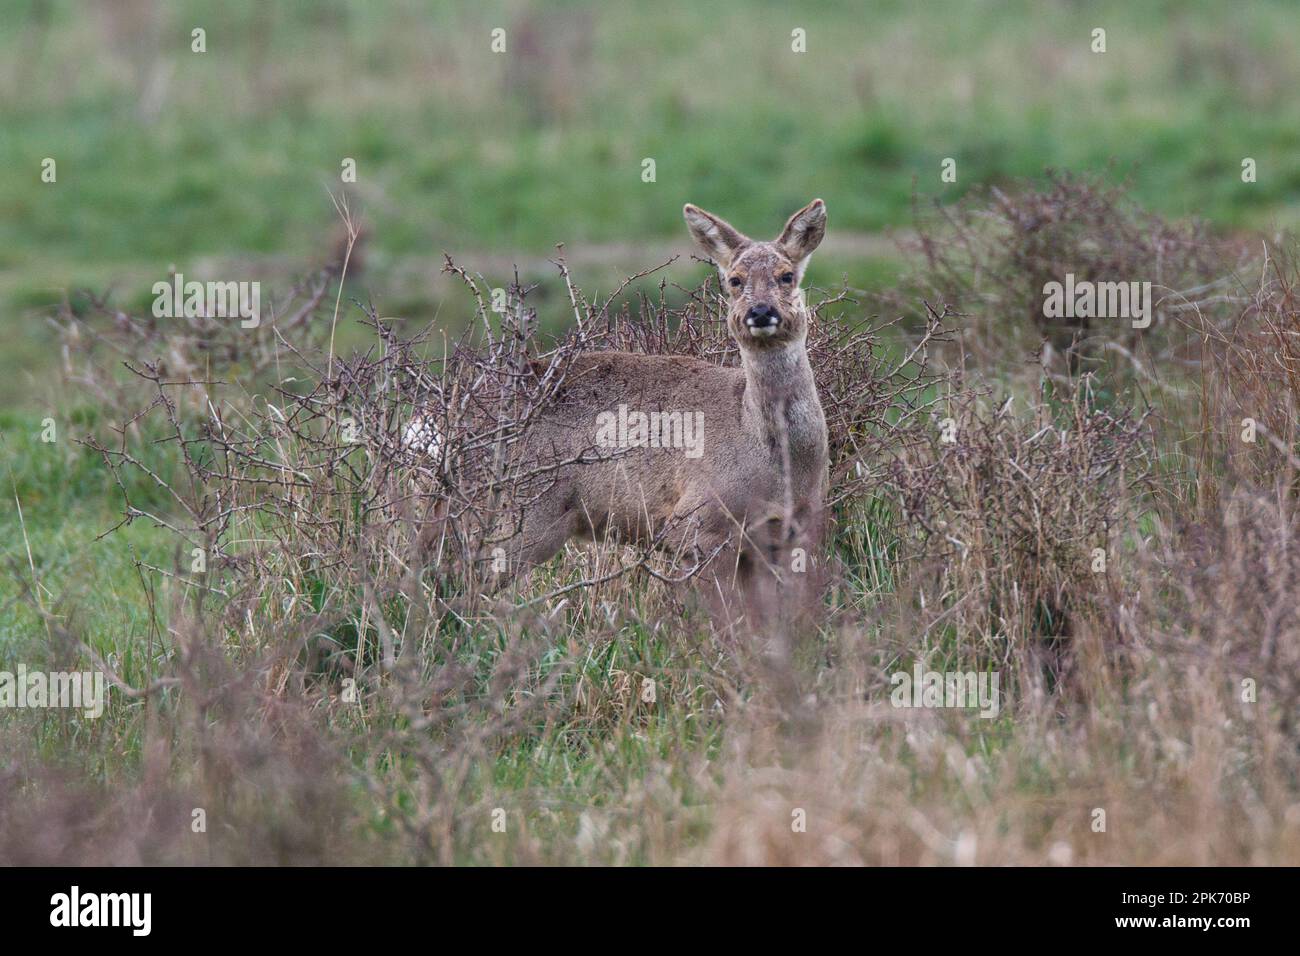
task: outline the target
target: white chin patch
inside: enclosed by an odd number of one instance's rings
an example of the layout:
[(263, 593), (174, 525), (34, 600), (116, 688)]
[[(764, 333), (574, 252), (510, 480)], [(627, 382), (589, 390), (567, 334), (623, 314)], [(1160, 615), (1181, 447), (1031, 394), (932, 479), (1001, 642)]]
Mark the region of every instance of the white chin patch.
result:
[(769, 337), (776, 334), (780, 325), (779, 323), (763, 327), (755, 327), (747, 322), (747, 327), (751, 335), (757, 338)]

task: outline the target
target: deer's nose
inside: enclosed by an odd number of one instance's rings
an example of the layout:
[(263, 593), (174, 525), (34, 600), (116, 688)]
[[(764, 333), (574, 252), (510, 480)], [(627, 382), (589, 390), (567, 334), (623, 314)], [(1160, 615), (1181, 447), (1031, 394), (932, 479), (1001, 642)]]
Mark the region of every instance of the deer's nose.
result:
[(760, 303), (750, 308), (747, 314), (747, 324), (752, 328), (768, 328), (779, 324), (779, 315), (776, 308), (766, 303)]

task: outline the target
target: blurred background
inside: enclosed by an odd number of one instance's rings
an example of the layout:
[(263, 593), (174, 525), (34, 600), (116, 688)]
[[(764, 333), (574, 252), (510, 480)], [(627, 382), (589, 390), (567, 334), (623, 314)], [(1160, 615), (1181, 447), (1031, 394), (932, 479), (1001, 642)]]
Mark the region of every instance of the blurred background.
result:
[[(139, 689), (184, 677), (182, 688), (117, 701), (100, 722), (33, 708), (0, 719), (0, 862), (266, 862), (1279, 864), (1300, 861), (1300, 660), (1295, 445), (1300, 392), (1300, 274), (1295, 241), (1263, 244), (1259, 237), (1300, 225), (1300, 6), (1292, 0), (701, 2), (468, 0), (0, 0), (0, 639), (0, 666), (102, 661)], [(339, 255), (342, 200), (365, 229), (340, 291), (339, 352), (377, 342), (355, 300), (406, 332), (463, 326), (474, 300), (442, 270), (444, 252), (491, 285), (541, 283), (527, 298), (551, 332), (575, 321), (551, 258), (561, 242), (577, 285), (592, 298), (678, 254), (660, 277), (692, 289), (709, 271), (692, 258), (680, 207), (697, 202), (762, 238), (816, 195), (827, 200), (831, 227), (808, 281), (846, 298), (818, 314), (822, 331), (878, 313), (882, 334), (818, 356), (819, 385), (836, 395), (851, 490), (837, 507), (828, 624), (798, 656), (796, 684), (818, 706), (808, 722), (767, 693), (766, 649), (716, 641), (670, 590), (630, 576), (572, 593), (618, 557), (575, 549), (527, 587), (561, 599), (505, 605), (470, 620), (440, 611), (444, 569), (432, 566), (412, 601), (398, 535), (359, 547), (377, 492), (434, 500), (370, 469), (281, 440), (284, 400), (321, 380), (264, 327), (250, 344), (237, 326), (125, 321), (118, 309), (148, 314), (158, 280), (261, 281), (264, 306)], [(1071, 272), (1175, 290), (1149, 334), (1107, 323), (1044, 323), (1042, 281)], [(944, 671), (1003, 666), (1006, 708), (992, 721), (947, 708), (893, 715), (884, 677), (912, 661)], [(946, 378), (931, 382), (911, 363), (922, 301), (960, 307), (960, 340), (924, 348)], [(192, 564), (189, 495), (234, 520), (216, 562)], [(211, 421), (259, 461), (244, 489), (190, 475), (184, 462), (226, 467)], [(181, 405), (173, 428), (149, 384), (121, 367), (153, 360), (169, 382), (221, 376), (224, 387), (167, 385)], [(428, 680), (381, 676), (374, 650), (393, 631)], [(320, 279), (322, 306), (292, 332), (311, 343), (330, 337), (336, 289)], [(355, 668), (365, 700), (334, 698), (333, 659)], [(351, 375), (314, 421), (356, 406)], [(929, 425), (941, 412), (962, 425), (956, 449)], [(193, 807), (211, 811), (211, 842), (190, 830)], [(914, 247), (942, 219), (928, 271)], [(509, 837), (487, 830), (496, 807), (511, 807)], [(875, 420), (910, 410), (912, 430), (878, 428)], [(791, 807), (810, 808), (808, 838), (791, 829)], [(1110, 836), (1092, 831), (1097, 806), (1111, 812)], [(378, 419), (395, 436), (406, 400)], [(1066, 361), (1038, 361), (1049, 334)], [(110, 470), (117, 446), (139, 466)], [(874, 412), (845, 425), (845, 405)], [(1248, 415), (1262, 440), (1238, 437)]]
[[(1046, 168), (1101, 172), (1131, 183), (1135, 198), (1167, 216), (1202, 215), (1223, 232), (1294, 226), (1300, 217), (1300, 12), (1292, 2), (829, 2), (801, 8), (785, 3), (430, 2), (109, 0), (0, 0), (0, 406), (27, 406), (44, 400), (57, 357), (43, 316), (78, 288), (110, 293), (125, 308), (148, 308), (151, 285), (174, 267), (192, 279), (253, 279), (282, 284), (325, 260), (343, 232), (329, 192), (344, 189), (367, 234), (347, 295), (375, 301), (384, 316), (454, 325), (464, 319), (465, 297), (438, 278), (444, 250), (497, 285), (509, 281), (511, 267), (556, 286), (547, 258), (562, 241), (579, 282), (591, 292), (689, 248), (679, 213), (684, 200), (702, 204), (756, 235), (776, 234), (786, 215), (816, 195), (828, 201), (832, 233), (809, 279), (867, 287), (901, 266), (894, 235), (913, 221), (913, 200), (950, 202), (972, 188), (1042, 176)], [(703, 268), (685, 258), (668, 270), (671, 279), (692, 284)], [(539, 300), (561, 322), (559, 288)], [(356, 184), (339, 179), (345, 156), (356, 160)], [(1257, 183), (1240, 179), (1245, 156), (1257, 161)], [(57, 182), (40, 181), (44, 158), (57, 161)], [(191, 52), (193, 29), (205, 30), (206, 53)], [(956, 160), (956, 182), (941, 181), (943, 159)], [(1106, 52), (1093, 52), (1093, 29), (1106, 30)], [(505, 53), (492, 52), (494, 29), (505, 30)], [(806, 53), (792, 51), (794, 30), (804, 30)], [(646, 158), (655, 162), (655, 182), (642, 181)]]

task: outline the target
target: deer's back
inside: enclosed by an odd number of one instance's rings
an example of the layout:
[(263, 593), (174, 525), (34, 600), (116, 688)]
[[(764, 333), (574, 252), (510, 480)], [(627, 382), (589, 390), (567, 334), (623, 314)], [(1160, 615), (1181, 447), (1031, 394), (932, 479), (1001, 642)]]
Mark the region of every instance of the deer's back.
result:
[[(764, 471), (764, 450), (741, 428), (744, 372), (685, 356), (663, 356), (611, 352), (583, 355), (574, 361), (548, 409), (529, 437), (531, 453), (567, 462), (582, 456), (583, 463), (565, 467), (555, 493), (566, 497), (570, 506), (588, 514), (594, 532), (610, 525), (632, 536), (639, 536), (674, 514), (718, 502), (731, 512), (743, 512), (755, 483), (755, 474)], [(637, 435), (638, 422), (646, 430)]]
[(551, 420), (579, 426), (604, 411), (615, 410), (620, 403), (639, 411), (701, 411), (711, 414), (735, 414), (738, 422), (745, 379), (740, 369), (722, 367), (688, 356), (649, 355), (619, 352), (599, 352), (580, 356), (574, 360), (556, 397)]

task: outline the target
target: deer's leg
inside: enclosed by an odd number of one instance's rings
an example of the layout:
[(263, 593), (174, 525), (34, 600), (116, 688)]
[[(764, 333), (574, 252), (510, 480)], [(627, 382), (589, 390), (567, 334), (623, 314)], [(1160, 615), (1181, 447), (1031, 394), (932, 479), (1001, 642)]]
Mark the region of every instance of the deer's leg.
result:
[(579, 530), (579, 515), (568, 495), (547, 494), (523, 509), (521, 514), (515, 515), (516, 532), (492, 547), (483, 558), (487, 593), (494, 593), (514, 582), (523, 582), (534, 568), (555, 556), (563, 547), (566, 541)]
[(659, 536), (658, 548), (672, 560), (671, 575), (677, 578), (690, 577), (694, 591), (703, 601), (716, 626), (727, 630), (744, 615), (743, 580), (747, 572), (739, 544), (741, 525), (724, 510), (701, 496), (682, 499)]
[(784, 630), (800, 630), (815, 621), (822, 588), (821, 535), (821, 515), (805, 508), (793, 516), (781, 513), (764, 515), (747, 526), (744, 544), (746, 600), (757, 616), (777, 624)]

